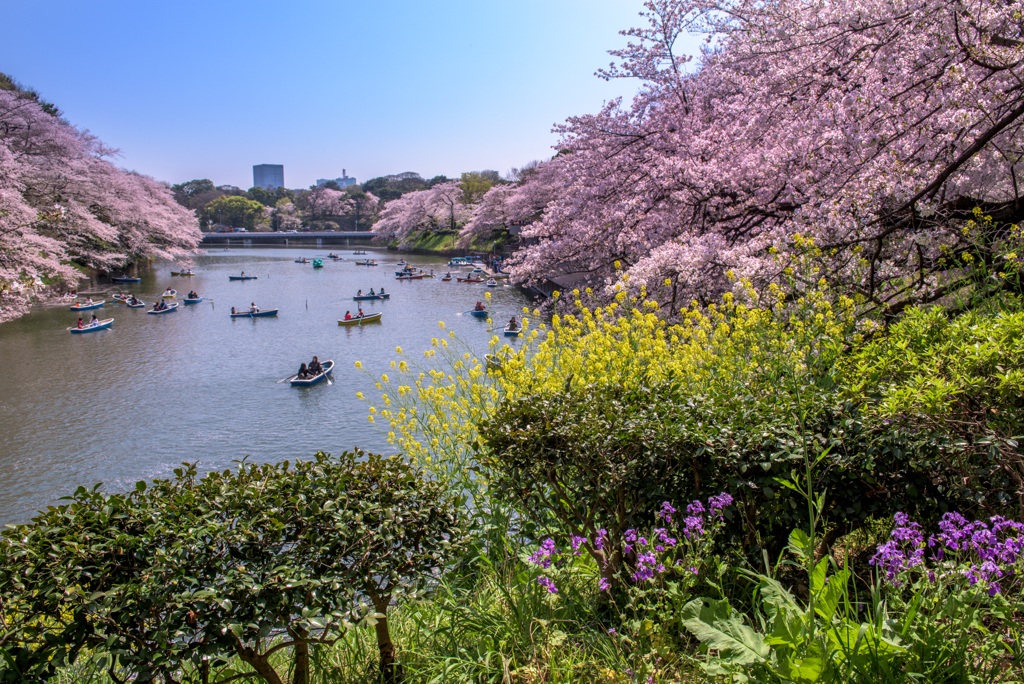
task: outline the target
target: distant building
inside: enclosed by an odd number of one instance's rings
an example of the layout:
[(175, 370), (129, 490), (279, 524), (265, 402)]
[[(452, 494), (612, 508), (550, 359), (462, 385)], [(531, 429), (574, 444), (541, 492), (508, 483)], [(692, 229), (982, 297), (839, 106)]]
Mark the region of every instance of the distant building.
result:
[(343, 188), (358, 184), (355, 178), (347, 176), (347, 171), (343, 168), (343, 176), (335, 179), (317, 179), (316, 184), (318, 186), (322, 186), (333, 180), (335, 182), (342, 188)]
[(253, 171), (254, 187), (260, 187), (269, 190), (273, 190), (280, 187), (284, 187), (284, 176), (283, 165), (267, 164), (253, 165)]

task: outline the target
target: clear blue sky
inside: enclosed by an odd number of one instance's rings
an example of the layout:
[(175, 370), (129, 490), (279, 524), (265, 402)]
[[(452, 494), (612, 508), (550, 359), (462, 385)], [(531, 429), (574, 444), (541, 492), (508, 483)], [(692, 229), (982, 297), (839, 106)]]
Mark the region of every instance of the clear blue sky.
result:
[(284, 164), (287, 187), (306, 187), (319, 178), (340, 176), (343, 168), (360, 180), (410, 170), (429, 176), (490, 168), (503, 173), (532, 159), (550, 157), (557, 137), (550, 128), (570, 116), (597, 111), (605, 100), (636, 93), (637, 81), (603, 81), (593, 74), (612, 60), (606, 51), (626, 44), (618, 31), (640, 24), (641, 0), (451, 0), (444, 2), (317, 0), (290, 3), (194, 1), (52, 0), (8, 3), (4, 10), (5, 34), (0, 46), (0, 70), (38, 91), (61, 108), (69, 120), (123, 151), (121, 165), (173, 183), (199, 178), (250, 188), (253, 164)]

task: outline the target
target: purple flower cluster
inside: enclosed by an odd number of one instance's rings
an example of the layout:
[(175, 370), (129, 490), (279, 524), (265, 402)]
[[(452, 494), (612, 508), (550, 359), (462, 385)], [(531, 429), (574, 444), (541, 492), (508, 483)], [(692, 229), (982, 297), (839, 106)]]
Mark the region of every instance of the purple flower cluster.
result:
[(547, 569), (560, 558), (561, 552), (556, 546), (553, 539), (549, 538), (543, 542), (538, 550), (529, 558), (529, 562)]
[(537, 583), (546, 589), (549, 593), (553, 594), (557, 594), (558, 590), (553, 580), (545, 576), (542, 576), (537, 579)]
[[(924, 564), (926, 548), (932, 549), (932, 559), (942, 561), (949, 555), (964, 563), (971, 562), (970, 566), (961, 571), (971, 586), (981, 583), (988, 586), (988, 595), (993, 596), (1002, 591), (999, 581), (1009, 575), (1015, 575), (1015, 566), (1022, 557), (1024, 550), (1024, 524), (1008, 520), (1000, 516), (992, 517), (988, 523), (980, 520), (969, 522), (959, 513), (945, 513), (939, 524), (940, 533), (929, 537), (926, 542), (920, 525), (910, 521), (906, 514), (898, 512), (894, 518), (896, 526), (892, 532), (890, 541), (880, 545), (870, 563), (886, 571), (886, 579), (895, 585), (899, 584), (898, 576), (902, 572)], [(935, 582), (935, 572), (929, 571), (929, 581)]]
[(672, 517), (677, 511), (671, 504), (672, 503), (666, 501), (662, 504), (660, 512), (656, 513), (656, 518), (660, 517), (665, 520), (666, 523), (671, 523)]

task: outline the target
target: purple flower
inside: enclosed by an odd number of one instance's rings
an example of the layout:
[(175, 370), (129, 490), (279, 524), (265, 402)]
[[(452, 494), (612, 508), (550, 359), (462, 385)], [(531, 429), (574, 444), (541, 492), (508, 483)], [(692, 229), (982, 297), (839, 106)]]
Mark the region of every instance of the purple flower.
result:
[(671, 503), (667, 501), (662, 504), (660, 513), (656, 514), (656, 517), (660, 516), (662, 518), (667, 522), (671, 522), (673, 516), (677, 511), (671, 504)]
[(594, 544), (594, 547), (599, 550), (602, 550), (604, 547), (604, 542), (607, 536), (607, 530), (603, 529), (599, 529), (597, 533)]
[(699, 516), (705, 513), (705, 509), (703, 505), (699, 500), (696, 500), (687, 506), (687, 512), (692, 516)]
[(605, 578), (601, 578), (599, 582), (599, 591), (609, 591), (611, 586), (609, 580)]
[(609, 635), (615, 635), (616, 633), (616, 629), (614, 628), (609, 628), (607, 631)]
[(573, 535), (570, 540), (572, 549), (575, 553), (578, 557), (580, 554), (579, 548), (587, 539)]
[(712, 512), (720, 515), (722, 509), (733, 504), (734, 501), (730, 494), (723, 492), (718, 495), (710, 497), (708, 501), (709, 507)]
[(537, 583), (543, 587), (551, 594), (557, 594), (558, 592), (557, 588), (554, 583), (549, 577), (542, 576), (537, 579)]
[(689, 516), (685, 518), (684, 525), (685, 526), (684, 533), (688, 539), (694, 536), (698, 536), (703, 535), (705, 531), (703, 525), (704, 521), (702, 517), (694, 516)]
[(538, 550), (532, 555), (528, 559), (530, 563), (541, 566), (546, 569), (550, 567), (554, 561), (556, 561), (561, 554), (560, 550), (556, 548), (554, 540), (549, 538), (543, 542)]

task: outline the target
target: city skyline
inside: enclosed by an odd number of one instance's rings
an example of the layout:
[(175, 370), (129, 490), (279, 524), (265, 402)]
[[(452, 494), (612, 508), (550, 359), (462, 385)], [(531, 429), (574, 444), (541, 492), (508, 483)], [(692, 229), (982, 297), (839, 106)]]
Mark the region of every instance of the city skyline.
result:
[[(382, 8), (354, 2), (314, 2), (282, 12), (269, 2), (204, 4), (185, 0), (170, 14), (163, 7), (116, 0), (96, 5), (57, 0), (50, 6), (26, 3), (9, 7), (8, 22), (17, 28), (0, 47), (0, 69), (58, 106), (70, 122), (123, 152), (117, 164), (174, 184), (204, 177), (217, 183), (248, 187), (249, 167), (268, 159), (288, 167), (290, 187), (309, 187), (319, 178), (334, 178), (342, 164), (364, 179), (411, 170), (428, 177), (486, 169), (501, 171), (553, 155), (558, 136), (551, 129), (572, 116), (594, 113), (615, 97), (631, 98), (639, 85), (634, 81), (604, 81), (593, 74), (613, 61), (607, 51), (627, 44), (618, 32), (640, 24), (641, 0), (564, 0), (554, 4), (528, 0), (513, 7), (457, 1), (430, 7), (402, 0)], [(252, 63), (257, 36), (271, 36)]]

